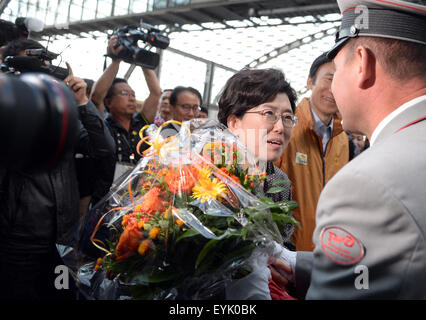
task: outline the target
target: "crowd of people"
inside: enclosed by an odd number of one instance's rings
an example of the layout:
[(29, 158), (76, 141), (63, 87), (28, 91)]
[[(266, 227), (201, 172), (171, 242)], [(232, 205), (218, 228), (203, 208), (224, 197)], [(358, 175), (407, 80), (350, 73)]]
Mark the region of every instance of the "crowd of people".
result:
[[(303, 299), (426, 298), (424, 269), (426, 252), (425, 233), (426, 226), (424, 187), (425, 176), (426, 88), (426, 6), (403, 1), (338, 0), (343, 22), (334, 47), (314, 60), (306, 78), (310, 95), (297, 104), (298, 96), (281, 70), (273, 69), (243, 69), (231, 77), (224, 85), (218, 104), (218, 120), (240, 139), (255, 156), (267, 162), (265, 191), (277, 180), (286, 180), (284, 191), (270, 195), (274, 201), (293, 200), (300, 206), (291, 213), (300, 224), (300, 228), (288, 225), (283, 234), (284, 243), (276, 246), (276, 252), (265, 269), (262, 286), (269, 290), (269, 299)], [(149, 145), (141, 142), (140, 130), (150, 124), (164, 127), (161, 132), (163, 138), (178, 135), (181, 122), (209, 116), (201, 94), (196, 89), (178, 84), (172, 89), (162, 89), (154, 70), (141, 67), (149, 92), (138, 112), (135, 90), (125, 79), (116, 78), (121, 62), (118, 56), (122, 46), (116, 47), (117, 37), (111, 37), (107, 48), (112, 61), (98, 79), (82, 79), (72, 73), (72, 64), (67, 66), (70, 74), (63, 81), (74, 94), (81, 124), (73, 159), (64, 159), (52, 169), (41, 171), (6, 169), (0, 170), (0, 299), (78, 299), (78, 288), (58, 292), (54, 285), (54, 268), (62, 263), (55, 244), (69, 244), (74, 225), (106, 195), (116, 180), (135, 166)], [(25, 50), (43, 48), (38, 42), (28, 39), (18, 39), (4, 45), (1, 57), (26, 55)], [(366, 5), (371, 13), (370, 25), (365, 30), (355, 24), (356, 16), (353, 9), (358, 5)], [(369, 269), (368, 289), (356, 287), (356, 267), (360, 263)], [(377, 20), (398, 20), (393, 28), (383, 28)], [(247, 130), (255, 131), (255, 138), (246, 134)], [(256, 145), (263, 140), (266, 146)]]

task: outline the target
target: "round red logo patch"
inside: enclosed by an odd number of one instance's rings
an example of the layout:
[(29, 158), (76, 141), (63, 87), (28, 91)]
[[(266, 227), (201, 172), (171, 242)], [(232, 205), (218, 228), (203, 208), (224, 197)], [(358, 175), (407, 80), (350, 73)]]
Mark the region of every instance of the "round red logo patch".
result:
[(360, 241), (351, 234), (342, 228), (338, 227), (328, 227), (323, 229), (320, 236), (321, 242), (322, 247), (326, 255), (333, 261), (340, 264), (347, 265), (353, 264), (361, 260), (365, 253), (364, 248)]

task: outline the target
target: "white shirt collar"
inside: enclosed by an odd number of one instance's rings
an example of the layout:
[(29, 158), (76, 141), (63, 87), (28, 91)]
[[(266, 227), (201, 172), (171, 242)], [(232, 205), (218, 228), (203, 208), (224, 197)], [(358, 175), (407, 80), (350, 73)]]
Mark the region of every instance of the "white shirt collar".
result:
[(372, 146), (376, 140), (381, 131), (395, 118), (400, 114), (411, 107), (424, 100), (426, 100), (426, 95), (422, 95), (422, 96), (416, 98), (405, 103), (399, 107), (383, 119), (375, 129), (372, 134), (371, 137), (370, 142), (370, 146)]

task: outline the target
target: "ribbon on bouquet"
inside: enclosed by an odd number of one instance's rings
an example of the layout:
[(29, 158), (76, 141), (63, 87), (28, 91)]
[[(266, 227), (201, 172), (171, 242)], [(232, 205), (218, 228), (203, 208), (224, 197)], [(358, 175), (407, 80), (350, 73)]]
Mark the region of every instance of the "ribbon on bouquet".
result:
[[(179, 149), (172, 149), (177, 145), (178, 141), (175, 136), (171, 136), (167, 138), (163, 139), (160, 133), (168, 124), (174, 123), (184, 127), (188, 132), (191, 137), (191, 132), (189, 128), (181, 122), (174, 120), (170, 120), (163, 123), (156, 131), (155, 135), (152, 140), (153, 142), (147, 141), (152, 137), (150, 136), (143, 137), (143, 133), (150, 127), (150, 125), (146, 125), (140, 130), (139, 135), (141, 139), (137, 145), (136, 150), (140, 156), (150, 157), (157, 154), (160, 158), (164, 156), (166, 151), (179, 151)], [(145, 150), (142, 154), (140, 151), (140, 147), (144, 142), (151, 146), (153, 150), (149, 153), (150, 149)], [(173, 140), (171, 144), (169, 142)]]
[[(166, 121), (157, 129), (152, 142), (148, 141), (151, 137), (149, 136), (143, 137), (144, 131), (148, 129), (150, 125), (146, 125), (140, 130), (139, 135), (141, 139), (137, 145), (136, 150), (140, 156), (151, 157), (157, 155), (161, 158), (165, 156), (166, 151), (179, 151), (179, 148), (173, 148), (178, 144), (178, 139), (174, 136), (163, 139), (160, 133), (164, 127), (171, 123), (175, 123), (185, 128), (191, 137), (191, 132), (189, 128), (181, 122), (173, 120)], [(133, 178), (130, 178), (128, 184), (128, 190), (120, 199), (124, 198), (128, 193), (131, 206), (123, 207), (122, 206), (111, 209), (100, 218), (90, 238), (91, 243), (96, 247), (109, 255), (113, 254), (105, 248), (106, 246), (101, 240), (94, 238), (102, 222), (106, 216), (112, 212), (120, 210), (133, 210), (135, 207), (133, 194), (131, 186)], [(146, 150), (142, 153), (140, 153), (140, 148), (143, 142), (145, 142), (152, 147)], [(151, 174), (152, 172), (145, 170), (142, 171)], [(170, 143), (173, 139), (174, 141)]]

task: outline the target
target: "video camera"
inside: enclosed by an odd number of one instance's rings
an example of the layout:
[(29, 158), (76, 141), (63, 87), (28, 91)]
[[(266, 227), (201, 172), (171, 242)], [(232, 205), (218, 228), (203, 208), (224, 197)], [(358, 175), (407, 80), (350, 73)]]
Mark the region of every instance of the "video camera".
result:
[(150, 45), (161, 49), (165, 49), (169, 46), (170, 40), (166, 35), (162, 34), (160, 30), (151, 25), (144, 23), (141, 21), (139, 26), (126, 26), (118, 28), (114, 31), (113, 36), (116, 35), (118, 40), (114, 47), (117, 48), (122, 45), (124, 47), (116, 57), (112, 53), (108, 52), (107, 55), (112, 58), (118, 58), (128, 63), (151, 69), (157, 68), (160, 58), (159, 54), (139, 47), (137, 41), (141, 41)]
[[(69, 74), (68, 69), (63, 68), (50, 64), (51, 61), (55, 59), (59, 55), (44, 49), (39, 48), (37, 49), (29, 49), (25, 50), (26, 56), (11, 56), (5, 57), (4, 62), (1, 66), (1, 71), (4, 73), (14, 74), (18, 73), (37, 72), (44, 73), (52, 76), (60, 80), (64, 80)], [(49, 61), (48, 65), (45, 61)]]

